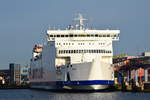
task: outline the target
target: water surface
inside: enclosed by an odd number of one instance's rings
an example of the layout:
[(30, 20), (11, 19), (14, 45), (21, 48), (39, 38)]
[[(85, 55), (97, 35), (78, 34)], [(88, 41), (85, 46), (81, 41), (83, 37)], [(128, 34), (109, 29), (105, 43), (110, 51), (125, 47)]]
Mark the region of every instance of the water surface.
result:
[(9, 90), (0, 90), (0, 100), (150, 100), (150, 93), (139, 93), (123, 92), (107, 92), (91, 93), (61, 93), (63, 92), (59, 93), (54, 92), (37, 90), (23, 89), (9, 89), (11, 90), (7, 89)]

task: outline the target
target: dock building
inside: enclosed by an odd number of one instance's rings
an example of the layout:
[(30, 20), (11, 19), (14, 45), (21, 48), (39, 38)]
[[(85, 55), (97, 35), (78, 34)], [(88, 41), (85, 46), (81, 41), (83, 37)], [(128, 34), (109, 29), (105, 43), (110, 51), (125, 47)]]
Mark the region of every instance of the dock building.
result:
[(115, 83), (118, 84), (124, 84), (126, 86), (131, 86), (131, 88), (138, 87), (140, 87), (142, 89), (150, 89), (150, 56), (148, 54), (150, 53), (142, 53), (147, 55), (143, 56), (129, 56), (118, 58), (113, 61), (116, 74), (115, 75), (116, 79), (117, 79)]
[(10, 83), (14, 85), (19, 85), (28, 84), (29, 82), (29, 66), (24, 66), (19, 64), (11, 63), (9, 64), (10, 72)]

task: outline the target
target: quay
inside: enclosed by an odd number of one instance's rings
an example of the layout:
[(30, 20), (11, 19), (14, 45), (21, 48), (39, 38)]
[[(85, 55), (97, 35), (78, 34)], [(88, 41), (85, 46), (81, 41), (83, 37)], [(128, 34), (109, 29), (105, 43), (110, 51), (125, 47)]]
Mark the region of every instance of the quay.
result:
[(115, 79), (115, 86), (118, 90), (125, 91), (135, 91), (150, 92), (150, 56), (145, 54), (150, 54), (148, 53), (143, 53), (143, 55), (141, 56), (128, 56), (122, 57), (115, 59), (114, 60)]
[(20, 86), (14, 85), (0, 85), (0, 89), (30, 89), (29, 85), (18, 85)]
[(1, 70), (0, 71), (0, 89), (24, 89), (29, 88), (29, 67), (27, 66), (23, 66), (19, 64), (11, 63), (9, 65), (9, 69)]

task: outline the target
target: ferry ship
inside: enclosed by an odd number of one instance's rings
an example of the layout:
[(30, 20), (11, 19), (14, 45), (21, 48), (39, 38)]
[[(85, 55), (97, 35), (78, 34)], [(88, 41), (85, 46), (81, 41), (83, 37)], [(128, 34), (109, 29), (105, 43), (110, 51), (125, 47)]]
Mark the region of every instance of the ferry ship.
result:
[(66, 30), (55, 29), (51, 29), (47, 30), (47, 40), (45, 44), (43, 45), (35, 45), (33, 48), (32, 56), (30, 66), (31, 66), (30, 79), (30, 84), (31, 88), (52, 89), (57, 89), (80, 90), (104, 90), (110, 88), (108, 87), (114, 84), (114, 70), (112, 64), (112, 58), (113, 54), (112, 41), (116, 41), (119, 40), (119, 36), (120, 30), (110, 30), (108, 29), (104, 30), (88, 29), (84, 23), (85, 19), (80, 13), (77, 18), (74, 19), (79, 23), (75, 25), (69, 25)]

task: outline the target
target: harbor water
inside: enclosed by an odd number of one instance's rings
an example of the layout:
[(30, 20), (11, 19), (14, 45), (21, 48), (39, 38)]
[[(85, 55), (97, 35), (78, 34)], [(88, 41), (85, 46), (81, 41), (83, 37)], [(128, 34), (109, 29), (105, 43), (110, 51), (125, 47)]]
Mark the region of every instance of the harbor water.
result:
[(37, 90), (23, 89), (9, 89), (11, 90), (7, 89), (9, 90), (0, 90), (0, 100), (150, 100), (150, 93), (140, 93), (124, 92), (105, 92), (89, 93), (62, 93), (64, 92), (59, 93), (54, 92)]

